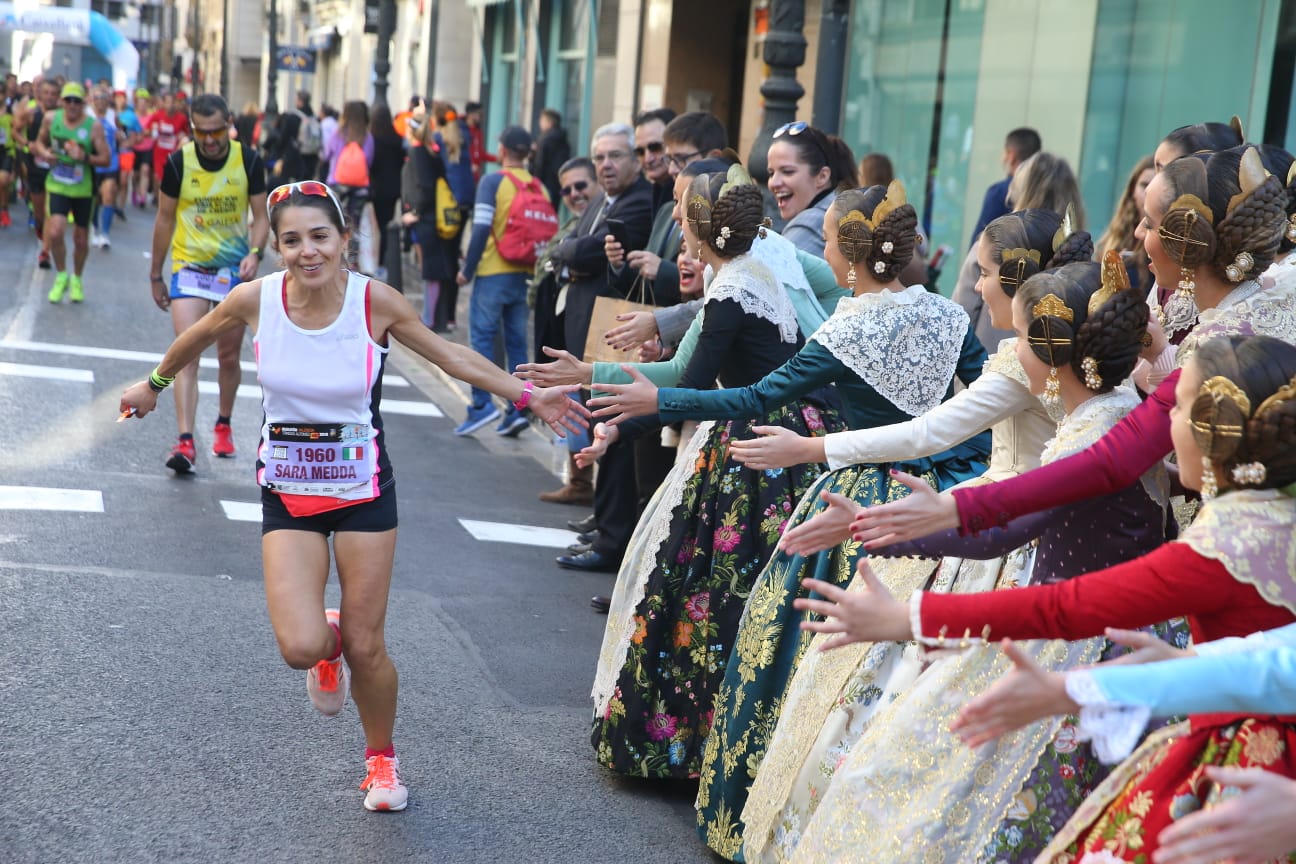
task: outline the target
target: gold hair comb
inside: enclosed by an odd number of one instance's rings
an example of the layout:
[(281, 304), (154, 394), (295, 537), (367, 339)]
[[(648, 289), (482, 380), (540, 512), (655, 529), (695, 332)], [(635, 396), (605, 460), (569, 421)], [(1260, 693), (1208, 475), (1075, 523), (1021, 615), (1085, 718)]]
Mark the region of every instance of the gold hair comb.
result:
[(1268, 179), (1270, 175), (1263, 165), (1257, 147), (1248, 147), (1244, 152), (1239, 164), (1238, 175), (1239, 193), (1231, 197), (1226, 208), (1226, 214), (1230, 213)]
[(1050, 317), (1055, 317), (1070, 323), (1074, 322), (1074, 313), (1057, 294), (1049, 293), (1042, 298), (1032, 309), (1033, 318)]
[(1087, 305), (1088, 314), (1092, 315), (1108, 301), (1118, 293), (1129, 289), (1130, 285), (1126, 269), (1118, 251), (1112, 249), (1107, 251), (1104, 255), (1101, 267), (1101, 288), (1092, 294)]

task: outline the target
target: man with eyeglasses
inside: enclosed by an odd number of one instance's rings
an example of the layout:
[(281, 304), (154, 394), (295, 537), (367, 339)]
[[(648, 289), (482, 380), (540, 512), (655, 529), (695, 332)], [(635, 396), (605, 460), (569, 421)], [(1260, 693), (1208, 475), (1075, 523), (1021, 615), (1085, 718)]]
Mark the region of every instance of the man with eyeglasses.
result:
[[(631, 313), (620, 317), (625, 323), (606, 334), (609, 340), (619, 350), (628, 350), (656, 340), (667, 346), (677, 343), (687, 330), (701, 305), (701, 300), (680, 304), (679, 272), (675, 262), (680, 250), (681, 229), (673, 217), (674, 205), (673, 196), (657, 210), (648, 244), (645, 249), (626, 254), (615, 241), (609, 241), (606, 248), (609, 263), (617, 274), (618, 286), (627, 292), (638, 274), (652, 281), (657, 303), (663, 307), (655, 312)], [(687, 165), (700, 159), (719, 156), (728, 145), (726, 130), (718, 118), (708, 112), (689, 112), (675, 118), (663, 131), (664, 157), (671, 185)]]
[[(93, 168), (108, 165), (110, 155), (102, 127), (86, 110), (84, 87), (71, 81), (61, 89), (60, 98), (63, 107), (45, 114), (33, 150), (36, 156), (50, 165), (45, 184), (49, 213), (45, 226), (45, 234), (57, 273), (48, 296), (50, 303), (60, 303), (66, 290), (72, 303), (84, 301), (82, 275), (88, 251), (93, 197)], [(65, 235), (69, 218), (74, 219), (73, 240), (73, 273), (67, 271)]]
[[(642, 249), (648, 240), (652, 219), (653, 185), (641, 175), (641, 165), (634, 154), (634, 130), (626, 124), (608, 124), (595, 131), (591, 144), (592, 158), (603, 193), (602, 199), (589, 205), (571, 237), (557, 246), (552, 257), (561, 287), (557, 310), (565, 315), (564, 330), (567, 350), (577, 357), (584, 357), (587, 337), (601, 339), (603, 334), (588, 334), (595, 300), (598, 296), (623, 297), (611, 280), (605, 247), (609, 219), (623, 222), (629, 248)], [(592, 571), (615, 571), (637, 519), (633, 447), (621, 447), (616, 452), (612, 449), (601, 459), (594, 502), (598, 534), (591, 548), (558, 557), (558, 564), (569, 569)], [(584, 446), (569, 436), (569, 456)]]
[[(192, 128), (192, 139), (166, 158), (161, 174), (158, 212), (153, 231), (150, 276), (152, 298), (160, 309), (169, 310), (177, 336), (192, 326), (239, 283), (255, 278), (269, 233), (264, 162), (254, 148), (245, 142), (232, 147), (229, 133), (232, 117), (225, 100), (216, 94), (202, 94), (194, 99), (185, 126)], [(244, 332), (236, 328), (217, 339), (219, 411), (213, 431), (212, 455), (230, 458), (235, 454), (230, 418), (241, 377), (240, 354)], [(197, 361), (184, 368), (175, 378), (175, 404), (179, 437), (165, 464), (178, 475), (191, 473), (197, 460), (193, 433), (197, 403)], [(172, 260), (169, 278), (161, 275), (169, 251)]]
[(635, 140), (634, 151), (640, 162), (644, 177), (653, 185), (653, 209), (655, 214), (664, 203), (671, 201), (673, 180), (669, 172), (669, 162), (665, 155), (664, 132), (667, 125), (675, 119), (677, 113), (667, 107), (641, 113), (635, 120), (634, 128)]

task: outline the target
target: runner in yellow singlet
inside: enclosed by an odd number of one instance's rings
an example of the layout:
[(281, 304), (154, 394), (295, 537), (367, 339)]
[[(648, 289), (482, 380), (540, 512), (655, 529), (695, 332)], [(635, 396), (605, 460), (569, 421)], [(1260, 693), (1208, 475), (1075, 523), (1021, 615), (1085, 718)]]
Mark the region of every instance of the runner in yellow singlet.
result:
[[(243, 142), (232, 145), (229, 133), (232, 118), (225, 100), (216, 94), (203, 94), (191, 101), (192, 140), (166, 158), (159, 184), (159, 205), (153, 232), (150, 279), (153, 299), (160, 309), (169, 309), (177, 337), (192, 326), (239, 283), (255, 278), (269, 233), (264, 164), (254, 149)], [(223, 333), (217, 341), (219, 393), (219, 409), (210, 452), (219, 457), (232, 457), (235, 451), (230, 420), (241, 375), (239, 360), (244, 330), (240, 328)], [(175, 381), (176, 414), (179, 437), (165, 464), (179, 475), (192, 472), (197, 457), (193, 431), (197, 412), (197, 360), (180, 370)], [(163, 267), (169, 251), (171, 259), (170, 274), (164, 278)]]

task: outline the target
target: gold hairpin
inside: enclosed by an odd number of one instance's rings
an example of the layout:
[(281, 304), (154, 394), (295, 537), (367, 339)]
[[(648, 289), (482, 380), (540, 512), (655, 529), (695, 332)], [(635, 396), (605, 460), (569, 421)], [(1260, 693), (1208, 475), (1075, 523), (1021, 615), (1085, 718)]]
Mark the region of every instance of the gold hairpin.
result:
[(1033, 318), (1050, 317), (1060, 318), (1072, 324), (1074, 320), (1074, 314), (1061, 298), (1050, 292), (1032, 307), (1032, 314)]
[(1296, 399), (1296, 376), (1294, 376), (1290, 382), (1280, 388), (1273, 394), (1264, 400), (1257, 409), (1254, 416), (1259, 417), (1271, 410), (1277, 407), (1281, 403)]
[[(1231, 380), (1223, 376), (1215, 376), (1202, 383), (1198, 393), (1210, 396), (1215, 406), (1219, 406), (1226, 399), (1232, 402), (1239, 410), (1244, 420), (1251, 416), (1251, 403), (1246, 394)], [(1209, 422), (1192, 420), (1191, 425), (1197, 431), (1208, 436), (1220, 436), (1232, 438), (1241, 438), (1244, 430), (1242, 425), (1232, 424), (1216, 424), (1213, 419)]]
[(1092, 315), (1108, 301), (1118, 293), (1129, 289), (1128, 273), (1118, 251), (1113, 249), (1107, 251), (1104, 255), (1101, 267), (1101, 288), (1090, 297), (1087, 307), (1088, 314)]

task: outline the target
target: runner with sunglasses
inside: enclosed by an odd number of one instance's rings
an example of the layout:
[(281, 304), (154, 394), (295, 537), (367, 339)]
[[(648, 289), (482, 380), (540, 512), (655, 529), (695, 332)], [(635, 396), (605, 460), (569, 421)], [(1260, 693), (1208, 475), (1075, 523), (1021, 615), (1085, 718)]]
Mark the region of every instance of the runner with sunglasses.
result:
[(825, 244), (823, 229), (824, 217), (838, 191), (858, 186), (856, 160), (848, 145), (838, 137), (827, 134), (803, 121), (786, 124), (775, 131), (767, 154), (768, 188), (775, 198), (780, 217), (785, 220), (781, 235), (804, 251), (819, 257), (823, 257)]
[[(200, 94), (191, 104), (193, 139), (166, 158), (161, 175), (158, 210), (153, 232), (150, 279), (153, 300), (161, 310), (169, 310), (177, 337), (190, 328), (235, 286), (256, 276), (270, 228), (265, 205), (266, 188), (264, 162), (253, 147), (243, 142), (233, 147), (229, 134), (231, 115), (225, 100), (216, 94)], [(228, 458), (235, 454), (230, 417), (241, 378), (240, 357), (244, 331), (238, 327), (222, 334), (217, 341), (219, 403), (211, 447), (214, 456)], [(179, 437), (165, 464), (179, 476), (193, 471), (196, 461), (194, 430), (198, 397), (198, 357), (176, 374), (175, 410)], [(172, 261), (166, 276), (163, 269), (169, 251)]]
[[(390, 286), (342, 269), (348, 232), (340, 203), (324, 183), (305, 181), (276, 188), (268, 197), (269, 222), (286, 269), (234, 287), (224, 301), (176, 339), (149, 378), (130, 387), (119, 401), (123, 417), (148, 415), (173, 377), (223, 334), (252, 327), (265, 417), (256, 466), (262, 501), (262, 556), (269, 617), (283, 658), (291, 667), (307, 671), (307, 692), (318, 711), (333, 716), (343, 708), (350, 685), (366, 738), (365, 807), (369, 810), (402, 811), (408, 798), (392, 743), (397, 697), (397, 673), (386, 651), (384, 630), (395, 549), (397, 518), (394, 477), (380, 411), (382, 376), (392, 338), (463, 381), (510, 400), (518, 411), (528, 408), (562, 434), (584, 428), (588, 412), (566, 395), (576, 387), (539, 388), (514, 378), (471, 349), (444, 340), (423, 325), (415, 308)], [(330, 569), (329, 534), (342, 594), (340, 609), (324, 609), (324, 592)]]

